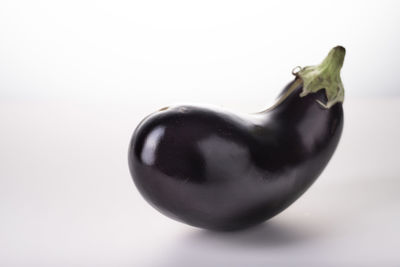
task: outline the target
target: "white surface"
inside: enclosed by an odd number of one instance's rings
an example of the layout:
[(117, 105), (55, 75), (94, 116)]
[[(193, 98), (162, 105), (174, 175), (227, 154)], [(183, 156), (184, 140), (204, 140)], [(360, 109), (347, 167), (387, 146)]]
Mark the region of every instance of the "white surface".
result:
[[(247, 1), (224, 0), (182, 1), (82, 0), (59, 1), (1, 0), (0, 5), (0, 93), (2, 98), (91, 99), (119, 102), (129, 100), (133, 105), (145, 100), (157, 107), (174, 102), (198, 101), (204, 103), (214, 103), (241, 110), (244, 103), (251, 103), (255, 110), (263, 108), (267, 100), (276, 96), (275, 88), (281, 88), (291, 70), (298, 65), (302, 66), (320, 63), (331, 48), (339, 44), (346, 47), (348, 54), (344, 67), (343, 78), (348, 96), (379, 95), (399, 95), (400, 25), (400, 2), (395, 0), (355, 1), (340, 0), (322, 1), (315, 0)], [(252, 94), (243, 94), (243, 89), (249, 90)]]
[(90, 103), (20, 101), (0, 103), (1, 138), (0, 143), (0, 266), (192, 266), (265, 266), (268, 262), (275, 266), (399, 266), (400, 233), (399, 190), (400, 183), (398, 158), (400, 129), (397, 124), (400, 113), (400, 99), (353, 100), (348, 98), (345, 107), (345, 125), (344, 134), (338, 149), (328, 167), (313, 186), (291, 207), (262, 226), (245, 231), (233, 233), (218, 233), (199, 230), (168, 219), (149, 206), (139, 195), (130, 178), (127, 165), (127, 148), (131, 133), (142, 116), (134, 106), (97, 105)]

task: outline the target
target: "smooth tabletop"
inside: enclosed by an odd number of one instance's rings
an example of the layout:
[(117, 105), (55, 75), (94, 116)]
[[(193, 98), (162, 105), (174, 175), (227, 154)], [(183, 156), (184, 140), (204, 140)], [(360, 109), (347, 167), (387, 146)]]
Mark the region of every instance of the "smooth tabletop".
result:
[(245, 231), (220, 233), (193, 228), (164, 217), (144, 201), (134, 186), (128, 170), (127, 159), (128, 143), (133, 130), (146, 112), (136, 106), (107, 103), (89, 103), (68, 101), (0, 100), (0, 123), (1, 127), (0, 152), (0, 266), (139, 266), (143, 267), (224, 266), (399, 266), (400, 262), (400, 166), (399, 162), (400, 140), (400, 99), (371, 98), (349, 99), (345, 101), (345, 126), (339, 146), (327, 168), (306, 193), (288, 209), (262, 225)]

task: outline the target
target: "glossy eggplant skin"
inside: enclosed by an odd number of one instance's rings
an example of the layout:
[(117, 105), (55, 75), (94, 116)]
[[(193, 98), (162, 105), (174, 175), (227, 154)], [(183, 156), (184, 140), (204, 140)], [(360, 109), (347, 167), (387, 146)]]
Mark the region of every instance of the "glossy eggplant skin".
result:
[[(237, 230), (261, 223), (277, 214), (289, 206), (307, 190), (320, 174), (334, 153), (340, 138), (343, 126), (343, 114), (342, 103), (337, 103), (327, 110), (315, 101), (324, 98), (323, 90), (300, 98), (301, 83), (283, 102), (271, 109), (259, 113), (247, 115), (239, 115), (220, 109), (191, 106), (177, 106), (164, 109), (154, 113), (143, 120), (136, 129), (132, 137), (129, 149), (129, 167), (136, 186), (147, 201), (165, 215), (193, 226), (214, 230)], [(287, 91), (294, 81), (282, 91)]]

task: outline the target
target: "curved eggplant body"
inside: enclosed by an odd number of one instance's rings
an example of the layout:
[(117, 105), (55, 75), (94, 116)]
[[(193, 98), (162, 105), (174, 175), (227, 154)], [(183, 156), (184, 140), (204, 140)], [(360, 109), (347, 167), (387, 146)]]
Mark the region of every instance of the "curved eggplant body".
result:
[[(272, 109), (256, 114), (241, 116), (223, 110), (191, 106), (178, 106), (165, 109), (152, 114), (143, 120), (134, 132), (129, 149), (129, 165), (132, 176), (137, 187), (146, 200), (162, 213), (175, 219), (197, 227), (218, 230), (233, 230), (248, 227), (265, 221), (285, 209), (306, 191), (319, 175), (327, 164), (335, 150), (340, 138), (343, 126), (343, 116), (342, 103), (337, 103), (328, 109), (315, 102), (323, 96), (323, 90), (303, 97), (298, 96), (302, 90), (301, 83), (284, 101)], [(285, 88), (285, 93), (293, 82)]]

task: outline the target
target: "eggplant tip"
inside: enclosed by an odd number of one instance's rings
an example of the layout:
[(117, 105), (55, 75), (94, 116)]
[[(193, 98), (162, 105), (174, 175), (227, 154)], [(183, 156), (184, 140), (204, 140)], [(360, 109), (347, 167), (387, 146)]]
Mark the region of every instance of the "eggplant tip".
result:
[(324, 88), (328, 100), (326, 104), (325, 104), (320, 101), (316, 101), (325, 108), (331, 108), (335, 103), (344, 101), (344, 88), (340, 76), (340, 71), (344, 62), (345, 55), (346, 51), (343, 46), (337, 46), (331, 49), (331, 50), (321, 64), (315, 66), (311, 66), (305, 67), (298, 72), (298, 76), (303, 80), (303, 90), (300, 96), (303, 97), (310, 93), (314, 93)]
[(338, 44), (335, 48), (335, 49), (340, 50), (344, 52), (346, 52), (346, 50), (343, 46), (339, 45)]

